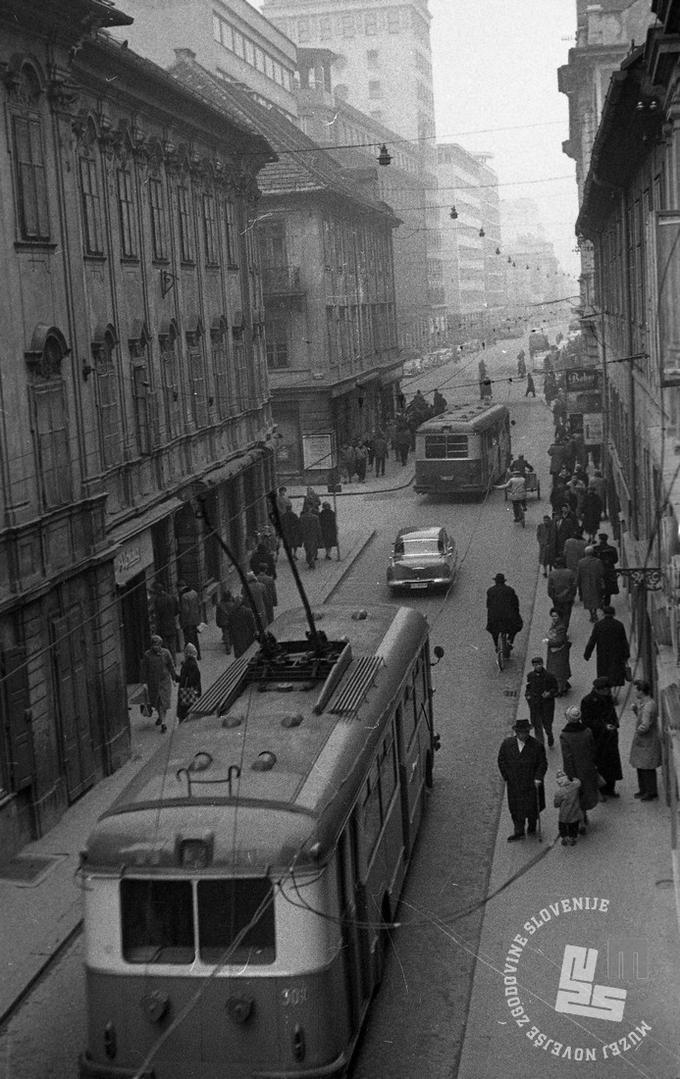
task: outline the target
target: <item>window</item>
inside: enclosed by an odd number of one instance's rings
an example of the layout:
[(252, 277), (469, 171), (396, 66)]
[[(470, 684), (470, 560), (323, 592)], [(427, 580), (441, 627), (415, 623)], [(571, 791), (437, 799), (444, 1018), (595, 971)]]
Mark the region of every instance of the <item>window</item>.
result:
[(239, 58), (244, 59), (245, 57), (245, 41), (243, 36), (239, 31), (233, 30), (233, 50)]
[(167, 260), (168, 255), (167, 246), (167, 218), (163, 182), (161, 178), (152, 176), (148, 181), (149, 203), (151, 227), (152, 255), (154, 260)]
[(333, 35), (332, 24), (332, 20), (330, 16), (319, 16), (319, 36), (321, 40), (329, 40)]
[(378, 764), (374, 761), (364, 789), (362, 812), (362, 828), (366, 846), (367, 856), (373, 851), (380, 833), (381, 825), (380, 782)]
[(47, 240), (49, 236), (48, 202), (39, 107), (41, 92), (37, 77), (30, 67), (25, 65), (10, 98), (13, 110), (12, 121), (12, 137), (15, 166), (20, 237), (25, 240)]
[(255, 45), (254, 54), (254, 65), (258, 71), (263, 72), (265, 67), (265, 59), (263, 50)]
[(378, 57), (379, 55), (378, 50), (372, 49), (367, 51), (366, 56), (368, 65), (373, 67), (377, 66), (378, 62)]
[(100, 197), (96, 162), (93, 156), (79, 156), (79, 170), (84, 249), (86, 254), (93, 255), (103, 255), (103, 234)]
[(244, 53), (246, 62), (251, 66), (254, 66), (254, 45), (249, 39), (245, 38), (244, 41)]
[(136, 257), (138, 253), (137, 235), (133, 188), (133, 179), (128, 165), (117, 169), (117, 185), (121, 251), (124, 258)]
[(365, 14), (365, 19), (364, 26), (366, 35), (371, 36), (376, 35), (378, 28), (377, 12), (369, 12)]
[(382, 91), (381, 82), (378, 80), (370, 80), (368, 84), (368, 94), (370, 99), (374, 100), (382, 98)]
[(266, 342), (267, 364), (271, 370), (286, 368), (289, 366), (289, 317), (287, 312), (266, 313)]
[(191, 881), (123, 879), (120, 884), (122, 943), (123, 957), (127, 962), (141, 964), (190, 964), (194, 959), (194, 939), (192, 886)]
[(400, 29), (400, 11), (397, 9), (387, 10), (387, 28), (389, 33), (399, 33)]
[(180, 433), (180, 413), (178, 367), (177, 352), (177, 328), (173, 320), (169, 325), (159, 336), (161, 371), (166, 429), (167, 436), (172, 439)]
[(427, 435), (425, 439), (425, 459), (463, 459), (468, 458), (468, 436), (464, 434), (460, 435), (442, 433)]
[(194, 260), (193, 225), (191, 211), (191, 194), (189, 188), (181, 184), (177, 189), (180, 253), (181, 261), (190, 262)]
[(274, 963), (276, 955), (274, 895), (271, 882), (266, 878), (241, 878), (222, 880), (200, 880), (197, 885), (200, 959), (209, 964), (221, 963), (257, 965)]
[[(52, 379), (32, 387), (33, 414), (37, 456), (38, 475), (44, 509), (53, 508), (70, 502), (72, 498), (72, 487), (65, 394), (62, 379)], [(45, 355), (54, 346), (49, 339), (45, 344)]]
[(213, 194), (204, 194), (202, 199), (203, 213), (203, 225), (206, 263), (215, 265), (219, 263), (218, 244), (217, 214), (215, 200)]
[(397, 787), (397, 773), (396, 746), (393, 733), (392, 730), (382, 746), (379, 761), (381, 790), (383, 811), (383, 815), (386, 815), (389, 806)]
[(207, 423), (207, 412), (206, 381), (202, 350), (200, 343), (201, 331), (200, 325), (195, 331), (187, 334), (187, 357), (190, 388), (190, 398), (192, 417), (197, 428), (204, 427)]
[(139, 362), (132, 365), (132, 392), (134, 409), (138, 454), (145, 455), (151, 453), (152, 447), (150, 424), (150, 398), (147, 365)]
[(237, 268), (238, 262), (235, 244), (235, 211), (233, 202), (228, 199), (224, 201), (225, 224), (225, 234), (227, 261), (227, 265), (231, 268)]
[(354, 14), (346, 12), (341, 14), (341, 32), (343, 37), (353, 37), (355, 33), (355, 29)]
[(96, 332), (92, 347), (95, 368), (97, 409), (98, 413), (101, 453), (103, 468), (107, 469), (120, 463), (122, 459), (122, 440), (118, 378), (114, 357), (118, 342), (112, 326), (108, 325), (102, 332)]
[(218, 415), (222, 420), (230, 415), (230, 401), (228, 371), (227, 332), (227, 320), (223, 317), (217, 317), (213, 322), (210, 330), (211, 344), (212, 376), (215, 389)]
[(265, 73), (268, 78), (273, 79), (273, 61), (272, 57), (265, 53)]

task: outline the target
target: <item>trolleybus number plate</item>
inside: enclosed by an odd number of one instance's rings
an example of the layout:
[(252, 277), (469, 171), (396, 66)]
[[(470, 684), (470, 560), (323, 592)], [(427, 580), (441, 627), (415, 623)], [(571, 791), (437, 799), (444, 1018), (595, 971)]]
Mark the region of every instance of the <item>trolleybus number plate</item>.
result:
[(306, 987), (296, 987), (294, 988), (286, 988), (281, 991), (281, 1002), (284, 1007), (297, 1006), (307, 1002), (308, 994)]

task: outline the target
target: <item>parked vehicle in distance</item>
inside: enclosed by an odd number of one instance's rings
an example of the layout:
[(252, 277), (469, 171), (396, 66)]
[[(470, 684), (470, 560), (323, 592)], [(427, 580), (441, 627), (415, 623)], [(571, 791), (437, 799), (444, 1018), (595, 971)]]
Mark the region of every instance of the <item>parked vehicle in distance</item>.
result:
[(458, 568), (458, 556), (456, 544), (445, 528), (437, 526), (425, 527), (407, 526), (399, 531), (395, 540), (387, 571), (387, 584), (390, 589), (426, 590), (432, 587), (448, 588), (454, 582)]

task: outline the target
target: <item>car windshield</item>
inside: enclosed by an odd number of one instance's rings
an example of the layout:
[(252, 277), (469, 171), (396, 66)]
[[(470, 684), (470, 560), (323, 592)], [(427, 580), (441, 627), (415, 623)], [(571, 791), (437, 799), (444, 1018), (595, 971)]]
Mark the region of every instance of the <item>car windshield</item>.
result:
[(396, 545), (395, 552), (397, 556), (407, 558), (429, 556), (438, 556), (444, 552), (439, 545), (437, 539), (432, 537), (424, 538), (412, 538), (406, 537), (402, 540), (399, 540)]

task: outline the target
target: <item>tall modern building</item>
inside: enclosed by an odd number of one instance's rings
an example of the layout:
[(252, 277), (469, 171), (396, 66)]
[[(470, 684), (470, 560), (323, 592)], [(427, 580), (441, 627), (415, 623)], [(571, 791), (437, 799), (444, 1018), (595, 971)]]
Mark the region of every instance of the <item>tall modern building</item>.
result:
[(349, 105), (413, 142), (417, 149), (421, 178), (428, 192), (424, 206), (427, 244), (427, 284), (433, 331), (441, 327), (446, 309), (442, 271), (436, 171), (437, 163), (430, 27), (431, 17), (427, 0), (277, 0), (263, 0), (262, 11), (284, 35), (301, 47), (328, 50), (333, 53), (331, 76), (336, 95), (346, 100)]

